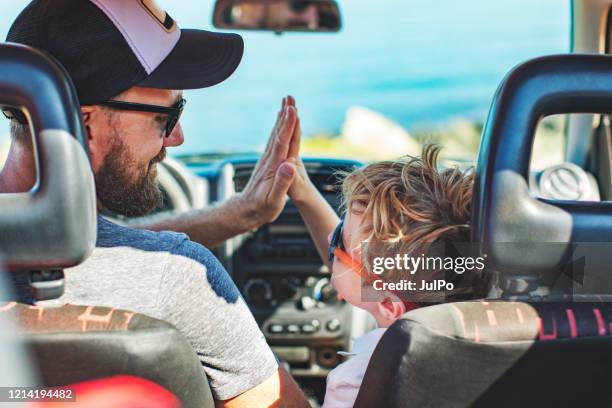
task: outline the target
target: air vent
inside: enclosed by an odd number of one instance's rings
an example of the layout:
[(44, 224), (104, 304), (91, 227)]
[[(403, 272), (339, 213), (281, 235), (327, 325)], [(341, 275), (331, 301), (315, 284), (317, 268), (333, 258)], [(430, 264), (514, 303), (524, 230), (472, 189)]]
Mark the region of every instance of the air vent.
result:
[(246, 165), (235, 165), (234, 170), (234, 175), (233, 179), (235, 191), (238, 192), (242, 192), (245, 188), (254, 169), (254, 164), (250, 164)]
[[(308, 162), (306, 166), (310, 179), (317, 188), (323, 194), (338, 193), (341, 180), (338, 173), (340, 172), (351, 171), (355, 169), (356, 166), (344, 164), (325, 164), (314, 162)], [(235, 166), (233, 179), (236, 193), (244, 190), (254, 169), (254, 164), (241, 164)]]
[(275, 223), (280, 224), (291, 224), (289, 225), (298, 224), (302, 224), (303, 222), (301, 217), (296, 207), (291, 202), (286, 205), (284, 210), (279, 215)]
[(331, 165), (316, 163), (308, 163), (306, 166), (310, 178), (313, 183), (322, 194), (332, 194), (340, 192), (340, 185), (342, 181), (341, 173), (345, 172), (349, 172), (355, 169), (354, 165), (338, 164), (339, 165), (331, 164)]
[(548, 168), (541, 173), (538, 183), (539, 196), (543, 198), (555, 200), (588, 201), (599, 201), (600, 197), (596, 182), (593, 177), (583, 169), (573, 163), (565, 162)]

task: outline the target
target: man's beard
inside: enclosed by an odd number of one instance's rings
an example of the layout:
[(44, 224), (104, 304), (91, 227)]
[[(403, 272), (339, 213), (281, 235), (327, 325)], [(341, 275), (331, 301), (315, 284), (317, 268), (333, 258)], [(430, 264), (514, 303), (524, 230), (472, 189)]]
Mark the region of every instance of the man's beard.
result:
[(161, 149), (160, 153), (150, 161), (144, 174), (140, 173), (138, 180), (134, 181), (128, 172), (129, 169), (134, 168), (135, 162), (125, 145), (120, 139), (116, 139), (95, 176), (95, 181), (98, 200), (104, 208), (118, 214), (130, 217), (143, 216), (161, 205), (162, 201), (162, 195), (156, 180), (157, 174), (155, 164), (162, 161), (166, 155), (165, 147)]

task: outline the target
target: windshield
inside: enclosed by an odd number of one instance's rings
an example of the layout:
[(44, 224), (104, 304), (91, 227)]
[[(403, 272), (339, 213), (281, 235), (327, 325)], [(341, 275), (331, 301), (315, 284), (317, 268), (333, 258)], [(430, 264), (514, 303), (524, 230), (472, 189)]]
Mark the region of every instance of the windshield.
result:
[[(497, 85), (508, 70), (523, 60), (545, 54), (569, 52), (570, 1), (548, 0), (439, 0), (434, 2), (409, 0), (340, 0), (343, 29), (338, 33), (287, 33), (279, 36), (269, 32), (241, 32), (245, 41), (245, 55), (235, 74), (222, 84), (211, 88), (184, 92), (188, 102), (181, 122), (186, 136), (184, 145), (173, 150), (174, 155), (221, 152), (259, 152), (265, 146), (283, 95), (290, 94), (296, 97), (303, 128), (305, 154), (356, 158), (370, 160), (407, 153), (418, 153), (414, 147), (429, 137), (448, 146), (447, 156), (470, 160), (475, 158), (481, 128)], [(160, 4), (184, 27), (211, 29), (212, 0), (177, 1), (159, 0)], [(0, 18), (0, 33), (4, 39), (12, 21), (28, 1), (5, 0)]]

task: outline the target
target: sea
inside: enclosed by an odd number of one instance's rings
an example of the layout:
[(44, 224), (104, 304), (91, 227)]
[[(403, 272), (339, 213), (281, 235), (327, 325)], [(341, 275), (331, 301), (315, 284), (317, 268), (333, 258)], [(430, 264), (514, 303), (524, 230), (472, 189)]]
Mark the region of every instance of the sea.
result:
[[(337, 33), (300, 33), (242, 32), (246, 49), (241, 64), (233, 76), (216, 87), (184, 92), (188, 102), (181, 121), (185, 134), (185, 143), (173, 151), (177, 154), (261, 151), (268, 138), (283, 95), (293, 95), (297, 100), (304, 136), (340, 134), (348, 108), (361, 106), (381, 113), (410, 131), (443, 127), (457, 119), (484, 122), (495, 89), (506, 73), (518, 63), (537, 56), (569, 52), (571, 0), (339, 0), (343, 28)], [(213, 0), (157, 0), (182, 27), (212, 29)], [(0, 34), (4, 39), (12, 21), (28, 2), (23, 0), (1, 0)]]

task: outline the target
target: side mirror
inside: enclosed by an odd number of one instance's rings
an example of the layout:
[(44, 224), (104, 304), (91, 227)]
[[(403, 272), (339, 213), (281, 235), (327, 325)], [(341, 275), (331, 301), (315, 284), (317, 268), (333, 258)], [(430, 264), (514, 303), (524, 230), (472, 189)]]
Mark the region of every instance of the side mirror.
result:
[(308, 32), (336, 32), (340, 30), (341, 26), (340, 12), (337, 2), (333, 0), (216, 0), (213, 16), (213, 26), (221, 29), (272, 31), (279, 33), (287, 31)]

